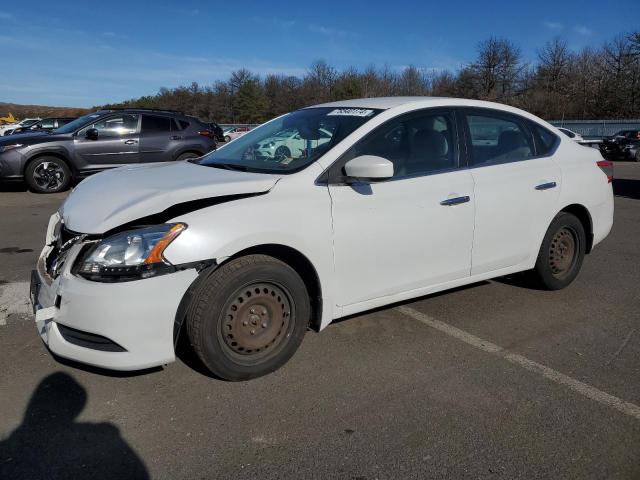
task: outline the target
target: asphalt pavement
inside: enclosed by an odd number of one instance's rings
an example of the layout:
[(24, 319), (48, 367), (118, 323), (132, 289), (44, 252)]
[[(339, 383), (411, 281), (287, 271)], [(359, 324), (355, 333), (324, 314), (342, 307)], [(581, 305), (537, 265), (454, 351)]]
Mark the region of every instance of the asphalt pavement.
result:
[(432, 478), (523, 478), (640, 479), (640, 164), (615, 164), (616, 219), (610, 236), (586, 257), (582, 272), (569, 288), (553, 293), (524, 288), (516, 279), (498, 279), (434, 295), (338, 321), (320, 333), (308, 332), (298, 353), (284, 368), (266, 377), (242, 383), (228, 383), (208, 377), (183, 347), (178, 361), (163, 368), (131, 374), (105, 372), (54, 359), (39, 339), (25, 300), (28, 276), (42, 246), (47, 220), (66, 195), (36, 195), (14, 187), (0, 192), (0, 478), (189, 478), (322, 478), (363, 479)]

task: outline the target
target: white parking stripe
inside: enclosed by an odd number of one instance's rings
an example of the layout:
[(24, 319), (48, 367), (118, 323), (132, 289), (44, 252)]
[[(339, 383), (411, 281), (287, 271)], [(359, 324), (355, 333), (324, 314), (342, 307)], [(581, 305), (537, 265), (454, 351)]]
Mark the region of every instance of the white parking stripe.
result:
[(0, 285), (0, 326), (6, 325), (7, 317), (11, 314), (31, 314), (32, 312), (29, 299), (29, 282), (17, 282)]
[(429, 326), (439, 331), (464, 342), (479, 349), (504, 359), (525, 369), (538, 374), (558, 384), (565, 386), (578, 393), (590, 399), (617, 410), (640, 421), (640, 407), (596, 388), (515, 353), (509, 352), (497, 345), (482, 339), (455, 327), (438, 320), (407, 306), (398, 306), (396, 310)]

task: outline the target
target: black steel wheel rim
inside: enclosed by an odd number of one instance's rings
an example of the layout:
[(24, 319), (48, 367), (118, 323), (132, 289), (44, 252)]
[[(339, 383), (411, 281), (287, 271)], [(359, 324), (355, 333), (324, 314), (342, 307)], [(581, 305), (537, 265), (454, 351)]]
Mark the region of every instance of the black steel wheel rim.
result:
[(257, 282), (248, 284), (236, 290), (224, 307), (223, 315), (218, 334), (225, 352), (237, 362), (242, 364), (251, 365), (259, 362), (278, 353), (286, 343), (292, 332), (294, 325), (293, 319), (294, 311), (294, 305), (286, 287), (273, 282)]

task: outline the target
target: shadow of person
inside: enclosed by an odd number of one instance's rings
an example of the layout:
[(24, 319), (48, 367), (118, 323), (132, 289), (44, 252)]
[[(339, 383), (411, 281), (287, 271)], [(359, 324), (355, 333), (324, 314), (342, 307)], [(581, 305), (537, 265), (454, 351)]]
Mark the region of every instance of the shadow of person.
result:
[(31, 397), (21, 425), (5, 440), (0, 443), (0, 479), (148, 479), (149, 475), (143, 462), (121, 436), (117, 428), (109, 423), (92, 423), (75, 421), (86, 405), (87, 394), (84, 388), (67, 373), (57, 372), (42, 380)]

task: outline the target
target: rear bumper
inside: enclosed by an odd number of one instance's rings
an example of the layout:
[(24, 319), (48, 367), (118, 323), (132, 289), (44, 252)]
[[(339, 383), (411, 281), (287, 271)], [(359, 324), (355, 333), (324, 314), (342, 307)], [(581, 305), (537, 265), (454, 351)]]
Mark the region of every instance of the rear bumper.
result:
[(71, 274), (70, 268), (80, 249), (79, 244), (71, 250), (60, 275), (52, 280), (44, 270), (44, 258), (48, 252), (48, 246), (44, 249), (38, 264), (38, 268), (32, 275), (31, 297), (36, 315), (36, 324), (39, 335), (52, 352), (64, 358), (99, 367), (117, 370), (137, 370), (165, 364), (175, 360), (173, 332), (174, 322), (179, 303), (188, 288), (198, 275), (194, 268), (148, 279), (119, 283), (103, 283), (90, 281)]
[(613, 225), (614, 211), (614, 203), (613, 190), (610, 185), (606, 200), (598, 205), (592, 206), (589, 209), (592, 218), (593, 234), (593, 246), (595, 246), (607, 237), (611, 230)]

